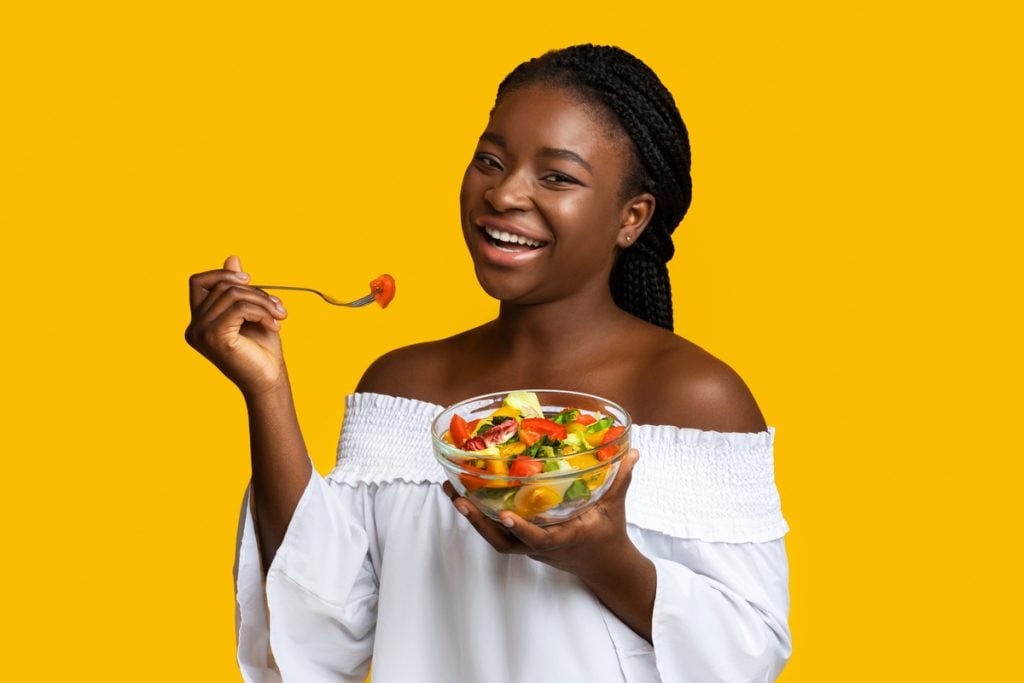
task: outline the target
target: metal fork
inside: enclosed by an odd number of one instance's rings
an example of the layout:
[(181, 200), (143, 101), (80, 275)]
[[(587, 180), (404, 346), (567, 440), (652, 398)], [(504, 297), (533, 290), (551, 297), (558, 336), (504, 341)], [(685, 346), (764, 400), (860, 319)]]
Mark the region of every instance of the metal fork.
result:
[(262, 290), (272, 289), (279, 290), (304, 291), (316, 294), (326, 302), (335, 306), (354, 307), (359, 307), (364, 306), (375, 301), (378, 291), (372, 291), (365, 296), (350, 302), (344, 302), (327, 295), (315, 289), (304, 287), (273, 285), (251, 285)]

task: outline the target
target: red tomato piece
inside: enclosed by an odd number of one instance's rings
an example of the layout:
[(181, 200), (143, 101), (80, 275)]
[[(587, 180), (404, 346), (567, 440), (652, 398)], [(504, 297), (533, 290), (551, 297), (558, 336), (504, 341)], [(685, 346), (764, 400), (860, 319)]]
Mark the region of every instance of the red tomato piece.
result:
[[(601, 445), (606, 444), (620, 437), (624, 433), (625, 428), (621, 426), (614, 426), (607, 430), (602, 440)], [(597, 455), (598, 459), (603, 461), (613, 458), (616, 454), (616, 447), (612, 446), (608, 446), (599, 450)]]
[(528, 446), (532, 445), (539, 440), (542, 435), (538, 432), (520, 427), (519, 432), (519, 440)]
[(543, 464), (540, 460), (526, 456), (519, 456), (511, 464), (509, 468), (509, 475), (516, 477), (520, 477), (535, 476), (543, 471)]
[(383, 274), (370, 282), (370, 288), (375, 294), (375, 300), (382, 308), (386, 308), (394, 297), (396, 288), (394, 278), (387, 274)]
[(450, 425), (450, 432), (454, 445), (458, 448), (462, 449), (469, 437), (470, 432), (467, 423), (460, 415), (454, 413)]
[(575, 421), (585, 426), (589, 426), (597, 421), (592, 415), (580, 413)]
[[(485, 479), (465, 473), (460, 473), (459, 478), (468, 491), (474, 491), (480, 488), (487, 486), (490, 480)], [(466, 464), (462, 468), (474, 473), (486, 474), (486, 470)]]
[(553, 440), (561, 440), (566, 438), (566, 427), (550, 420), (542, 418), (528, 418), (521, 421), (520, 426), (520, 431), (525, 430), (536, 433), (538, 435), (546, 435)]

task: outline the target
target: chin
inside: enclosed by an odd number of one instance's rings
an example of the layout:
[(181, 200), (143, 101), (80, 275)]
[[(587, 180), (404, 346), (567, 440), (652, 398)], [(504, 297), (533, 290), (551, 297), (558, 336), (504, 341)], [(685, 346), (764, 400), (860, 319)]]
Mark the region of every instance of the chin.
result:
[(530, 295), (537, 290), (537, 283), (524, 282), (525, 278), (518, 277), (514, 275), (497, 272), (491, 269), (483, 269), (477, 264), (475, 271), (478, 282), (486, 294), (499, 301), (520, 304), (538, 303)]

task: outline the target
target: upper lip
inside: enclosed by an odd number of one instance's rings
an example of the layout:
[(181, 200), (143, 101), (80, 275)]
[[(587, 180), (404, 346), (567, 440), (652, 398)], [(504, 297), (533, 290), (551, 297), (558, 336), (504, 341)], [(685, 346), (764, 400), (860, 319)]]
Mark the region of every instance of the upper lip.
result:
[(550, 241), (550, 237), (539, 235), (534, 232), (492, 216), (480, 216), (473, 221), (478, 227), (487, 228), (487, 227), (539, 242), (546, 243)]

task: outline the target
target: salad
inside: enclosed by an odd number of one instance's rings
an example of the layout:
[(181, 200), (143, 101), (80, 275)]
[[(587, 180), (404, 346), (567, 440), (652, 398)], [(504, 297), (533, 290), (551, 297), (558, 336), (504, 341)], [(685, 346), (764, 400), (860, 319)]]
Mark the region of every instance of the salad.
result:
[(605, 483), (609, 462), (624, 449), (616, 442), (626, 429), (609, 416), (570, 407), (545, 415), (534, 392), (510, 392), (489, 416), (468, 421), (455, 412), (441, 440), (461, 451), (447, 456), (459, 469), (459, 479), (466, 491), (478, 504), (495, 514), (502, 509), (511, 510), (527, 519), (563, 504), (583, 505)]

